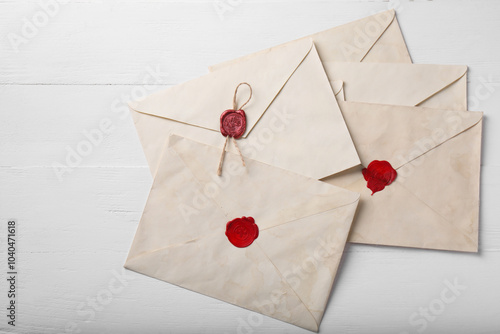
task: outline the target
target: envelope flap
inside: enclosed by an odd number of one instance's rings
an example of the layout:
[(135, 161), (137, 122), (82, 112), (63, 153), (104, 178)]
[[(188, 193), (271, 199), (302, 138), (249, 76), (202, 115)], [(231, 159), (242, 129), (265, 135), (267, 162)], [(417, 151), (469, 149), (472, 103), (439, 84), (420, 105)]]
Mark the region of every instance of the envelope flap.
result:
[[(324, 294), (331, 286), (359, 198), (359, 194), (339, 188), (274, 167), (248, 159), (244, 168), (238, 155), (227, 152), (222, 177), (217, 177), (216, 172), (221, 150), (216, 148), (174, 135), (169, 138), (133, 243), (124, 267), (224, 301), (256, 311), (316, 332), (325, 307), (328, 294)], [(300, 236), (299, 229), (321, 236), (331, 236), (324, 241), (334, 244), (325, 259), (326, 263), (318, 274), (305, 281), (302, 289), (294, 288), (281, 267), (284, 261), (273, 246), (266, 249), (272, 240), (266, 237), (272, 235), (291, 241)], [(246, 215), (253, 217), (262, 234), (247, 248), (235, 248), (228, 240), (224, 232), (227, 221)], [(302, 234), (303, 249), (314, 256), (314, 244)], [(281, 254), (289, 259), (296, 254), (295, 244), (287, 244), (292, 251)], [(306, 285), (314, 289), (313, 297), (306, 299)]]
[(395, 10), (388, 10), (327, 30), (311, 35), (313, 37), (322, 61), (327, 61), (332, 60), (354, 62), (361, 62), (367, 55), (381, 37), (395, 20)]
[[(390, 29), (390, 33), (377, 50), (370, 61), (380, 61), (380, 59), (392, 60), (395, 62), (411, 62), (410, 58), (396, 19), (394, 10), (387, 10), (349, 23), (322, 31), (281, 45), (280, 47), (306, 39), (313, 39), (317, 48), (322, 61), (340, 61), (359, 62), (365, 59), (378, 42)], [(273, 48), (261, 50), (257, 52), (208, 67), (210, 71), (217, 71), (225, 67), (242, 62), (269, 52)]]
[(457, 65), (439, 65), (392, 63), (373, 63), (323, 62), (325, 69), (330, 80), (344, 80), (346, 101), (356, 102), (379, 103), (397, 105), (416, 106), (454, 83), (465, 76), (467, 72), (467, 66)]
[(254, 218), (260, 229), (264, 229), (347, 205), (357, 201), (360, 196), (356, 193), (255, 161), (246, 158), (246, 168), (242, 166), (240, 156), (226, 151), (223, 174), (219, 177), (216, 172), (222, 149), (198, 143), (175, 135), (170, 137), (164, 152), (129, 255), (129, 259), (167, 246), (190, 242), (218, 230), (223, 234), (226, 223), (232, 219), (244, 216), (250, 216)]
[[(253, 94), (252, 99), (244, 108), (247, 119), (247, 127), (244, 137), (250, 132), (300, 64), (309, 53), (313, 45), (309, 38), (298, 42), (271, 48), (267, 52), (201, 77), (166, 89), (153, 94), (141, 100), (129, 103), (130, 107), (136, 111), (216, 131), (220, 131), (220, 116), (224, 110), (231, 109), (234, 92), (237, 85), (242, 82), (247, 82), (252, 86)], [(242, 105), (249, 95), (248, 87), (242, 87), (238, 90), (237, 101), (238, 106)]]
[(220, 158), (221, 149), (205, 145), (177, 136), (171, 136), (169, 141), (171, 146), (203, 187), (203, 194), (216, 202), (229, 220), (243, 216), (252, 216), (261, 230), (334, 209), (357, 202), (359, 194), (281, 169), (277, 168), (249, 159), (245, 159), (246, 167), (242, 167), (240, 156), (227, 152), (224, 163), (226, 166), (221, 177), (216, 176), (216, 167)]
[(443, 110), (419, 107), (394, 106), (340, 101), (340, 105), (345, 119), (359, 154), (362, 164), (366, 167), (372, 160), (388, 160), (395, 169), (413, 160), (472, 127), (482, 119), (482, 112), (469, 112)]

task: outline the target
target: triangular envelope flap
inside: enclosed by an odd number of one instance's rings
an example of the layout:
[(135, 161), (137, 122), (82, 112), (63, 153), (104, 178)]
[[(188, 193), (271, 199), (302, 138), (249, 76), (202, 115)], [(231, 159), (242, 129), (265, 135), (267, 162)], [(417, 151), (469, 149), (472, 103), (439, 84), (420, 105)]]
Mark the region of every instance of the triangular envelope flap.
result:
[[(236, 248), (227, 239), (223, 232), (208, 235), (194, 241), (161, 249), (127, 260), (126, 268), (182, 287), (212, 297), (237, 305), (310, 330), (317, 331), (318, 327), (316, 321), (304, 304), (280, 274), (261, 248), (255, 243), (246, 248)], [(285, 250), (293, 245), (281, 245)]]
[(440, 91), (424, 100), (418, 103), (417, 106), (422, 107), (426, 107), (440, 109), (453, 110), (468, 111), (467, 100), (467, 76), (465, 73), (461, 78), (451, 84), (452, 85), (447, 86)]
[[(377, 63), (381, 61), (391, 63), (412, 63), (412, 61), (407, 48), (396, 15), (380, 38), (376, 42), (362, 60), (362, 62), (373, 62)], [(386, 14), (389, 15), (390, 11)]]
[[(249, 133), (300, 64), (310, 51), (313, 45), (309, 38), (293, 43), (273, 48), (264, 53), (240, 63), (229, 66), (221, 70), (161, 91), (153, 94), (141, 100), (129, 103), (130, 107), (136, 111), (216, 131), (220, 130), (219, 118), (223, 111), (232, 108), (232, 101), (236, 86), (243, 81), (252, 85), (253, 97), (244, 109), (247, 117), (247, 127), (245, 135)], [(242, 105), (249, 95), (248, 87), (241, 87), (237, 95), (238, 106)]]
[[(340, 26), (307, 36), (297, 40), (280, 45), (280, 47), (302, 40), (312, 38), (318, 51), (322, 61), (343, 61), (358, 62), (364, 59), (371, 49), (394, 21), (395, 19), (395, 10), (387, 10)], [(236, 64), (266, 53), (272, 49), (266, 49), (255, 53), (208, 67), (210, 71), (217, 71), (232, 64)], [(408, 53), (406, 49), (401, 52)], [(408, 54), (407, 60), (411, 62)], [(405, 43), (401, 36), (402, 43)]]
[[(321, 321), (346, 242), (358, 202), (332, 210), (261, 231), (257, 241), (272, 262), (313, 315), (317, 323)], [(293, 247), (282, 247), (287, 244)]]
[(333, 60), (340, 61), (361, 62), (380, 38), (395, 19), (395, 10), (388, 10), (330, 29), (311, 35), (305, 38), (313, 38), (321, 59), (325, 61)]
[(467, 66), (457, 65), (406, 64), (402, 63), (359, 63), (337, 62), (323, 62), (325, 69), (330, 80), (344, 80), (346, 101), (357, 102), (378, 103), (409, 106), (415, 106), (451, 85), (467, 74)]
[(203, 197), (213, 199), (230, 219), (245, 216), (252, 216), (261, 230), (350, 204), (358, 200), (359, 195), (353, 192), (262, 163), (245, 158), (246, 167), (243, 167), (239, 155), (227, 152), (221, 177), (216, 175), (216, 170), (222, 149), (204, 145), (181, 137), (173, 136), (169, 140), (171, 146), (183, 160), (187, 167), (197, 179), (203, 189)]
[(386, 105), (339, 101), (342, 112), (363, 165), (367, 166), (372, 160), (388, 160), (394, 168), (398, 168), (431, 150), (476, 124), (482, 119), (482, 112), (466, 112), (417, 107), (394, 106)]

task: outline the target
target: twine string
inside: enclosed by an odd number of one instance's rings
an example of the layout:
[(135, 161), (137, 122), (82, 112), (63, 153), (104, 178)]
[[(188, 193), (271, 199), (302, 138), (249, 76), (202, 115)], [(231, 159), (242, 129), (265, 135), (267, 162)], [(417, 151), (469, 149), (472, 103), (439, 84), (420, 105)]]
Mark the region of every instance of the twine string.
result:
[(244, 159), (237, 143), (237, 140), (235, 139), (233, 139), (233, 142), (238, 152), (241, 159), (242, 163), (244, 167), (246, 166), (245, 163)]
[[(245, 105), (249, 102), (252, 97), (253, 91), (252, 93), (252, 88), (249, 83), (243, 82), (239, 84), (238, 84), (236, 88), (235, 89), (233, 99), (233, 110), (242, 110)], [(243, 103), (238, 109), (236, 99), (238, 90), (241, 85), (246, 85), (248, 86), (250, 90), (250, 94), (248, 98), (245, 103)], [(228, 135), (227, 134), (226, 138), (220, 159), (219, 164), (217, 171), (217, 175), (220, 176), (222, 172), (223, 164), (225, 156), (226, 150), (230, 136)], [(233, 142), (238, 153), (241, 159), (243, 166), (246, 166), (245, 163), (243, 156), (241, 152), (237, 143), (237, 139), (233, 138)]]
[(226, 148), (229, 138), (229, 136), (227, 136), (225, 141), (224, 144), (221, 156), (219, 163), (218, 169), (217, 171), (217, 175), (220, 176), (222, 172), (222, 168), (225, 155)]
[[(234, 95), (233, 98), (233, 110), (240, 110), (249, 102), (252, 97), (252, 88), (249, 83), (243, 82), (239, 84), (238, 85), (235, 89)], [(241, 85), (246, 85), (248, 86), (250, 90), (250, 94), (246, 102), (238, 108), (236, 99), (238, 90)]]

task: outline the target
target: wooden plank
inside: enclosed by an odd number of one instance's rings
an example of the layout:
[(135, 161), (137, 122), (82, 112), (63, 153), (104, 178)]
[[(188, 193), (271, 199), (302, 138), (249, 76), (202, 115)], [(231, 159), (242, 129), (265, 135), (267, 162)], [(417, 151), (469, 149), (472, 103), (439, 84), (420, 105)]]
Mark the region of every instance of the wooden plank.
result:
[[(243, 1), (231, 0), (235, 5), (221, 13), (215, 2), (110, 2), (86, 1), (60, 5), (51, 18), (36, 2), (0, 2), (0, 31), (4, 32), (0, 44), (0, 83), (125, 84), (138, 83), (138, 77), (146, 65), (158, 64), (170, 75), (168, 83), (177, 83), (206, 73), (207, 66), (353, 20), (393, 6), (398, 8), (398, 17), (412, 56), (416, 62), (427, 63), (467, 64), (475, 68), (473, 75), (492, 75), (496, 82), (500, 81), (499, 69), (493, 67), (500, 47), (492, 41), (497, 31), (498, 1), (466, 1), (455, 7), (445, 2), (414, 1), (372, 2), (319, 2), (312, 6), (309, 1), (293, 1), (284, 6), (281, 1)], [(37, 20), (43, 22), (30, 33), (28, 27)], [(46, 24), (41, 17), (48, 17)]]

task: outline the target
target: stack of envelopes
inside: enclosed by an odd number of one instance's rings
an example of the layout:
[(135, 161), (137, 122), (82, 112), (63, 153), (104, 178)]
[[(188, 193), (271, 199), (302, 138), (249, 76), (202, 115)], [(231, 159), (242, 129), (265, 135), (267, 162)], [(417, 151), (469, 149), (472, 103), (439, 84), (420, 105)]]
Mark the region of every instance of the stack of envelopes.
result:
[[(394, 12), (386, 11), (360, 20), (212, 67), (209, 74), (130, 103), (133, 119), (154, 180), (138, 229), (125, 265), (129, 269), (313, 331), (318, 331), (346, 242), (469, 252), (478, 251), (479, 190), (482, 113), (467, 111), (467, 66), (412, 64)], [(221, 133), (220, 115), (235, 103), (240, 106), (251, 93), (252, 99), (245, 105), (246, 129), (235, 145), (225, 145), (226, 138)], [(223, 147), (226, 151), (221, 175), (216, 175)], [(241, 86), (235, 98), (235, 87), (244, 81), (252, 87)], [(243, 240), (245, 245), (235, 243), (234, 238)], [(381, 172), (370, 168), (386, 168)]]

